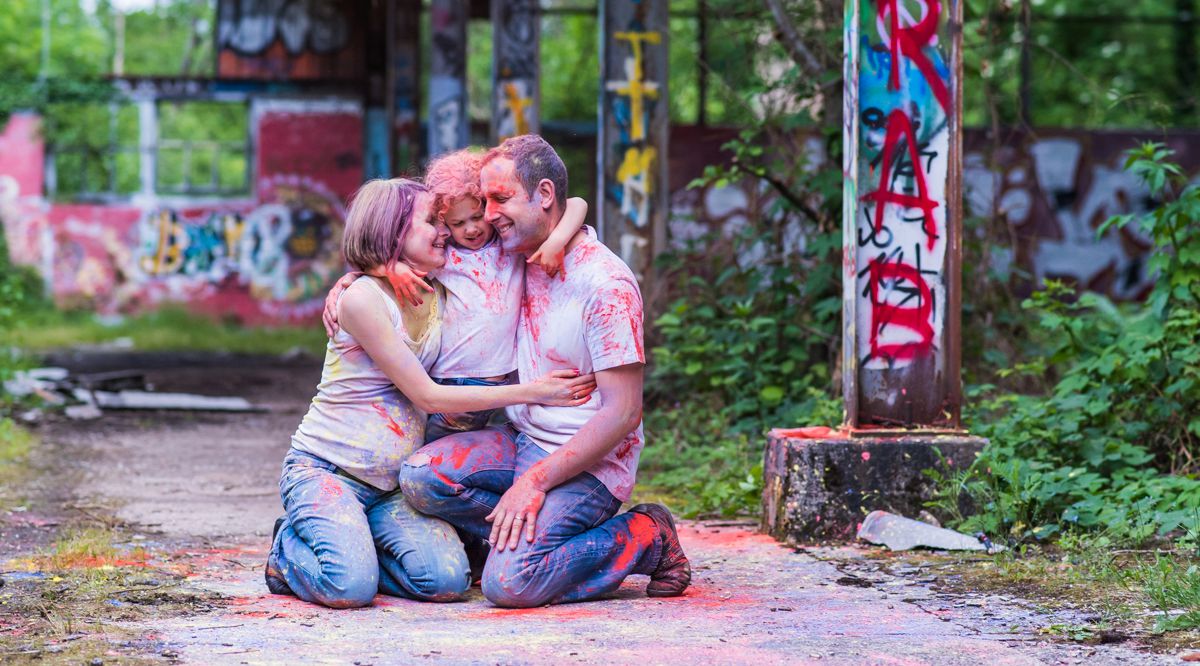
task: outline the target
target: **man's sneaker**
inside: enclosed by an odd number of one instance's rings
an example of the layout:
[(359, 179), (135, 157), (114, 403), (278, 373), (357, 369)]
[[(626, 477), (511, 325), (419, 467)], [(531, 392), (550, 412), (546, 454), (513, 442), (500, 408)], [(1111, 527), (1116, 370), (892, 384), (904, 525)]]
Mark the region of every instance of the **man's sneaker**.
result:
[(662, 550), (660, 559), (654, 571), (650, 574), (651, 580), (646, 589), (647, 595), (651, 597), (671, 597), (681, 595), (691, 583), (691, 570), (689, 561), (682, 549), (672, 515), (666, 507), (658, 504), (640, 504), (633, 507), (628, 511), (644, 514), (654, 520), (659, 529), (662, 539)]
[(283, 578), (279, 576), (272, 564), (272, 555), (274, 551), (275, 543), (279, 531), (284, 522), (284, 518), (280, 517), (275, 522), (272, 535), (271, 547), (269, 551), (264, 573), (266, 585), (272, 594), (291, 595), (292, 591)]

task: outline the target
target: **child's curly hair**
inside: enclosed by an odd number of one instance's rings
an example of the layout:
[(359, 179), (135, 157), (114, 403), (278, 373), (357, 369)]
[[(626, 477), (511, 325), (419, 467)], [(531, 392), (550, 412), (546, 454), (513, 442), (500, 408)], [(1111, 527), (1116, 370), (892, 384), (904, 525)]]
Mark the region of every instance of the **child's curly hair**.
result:
[(466, 148), (437, 157), (428, 164), (424, 181), (429, 190), (434, 196), (433, 211), (439, 220), (445, 221), (445, 215), (455, 200), (464, 196), (470, 196), (482, 203), (483, 197), (480, 185), (480, 172), (484, 155), (483, 151), (473, 148)]

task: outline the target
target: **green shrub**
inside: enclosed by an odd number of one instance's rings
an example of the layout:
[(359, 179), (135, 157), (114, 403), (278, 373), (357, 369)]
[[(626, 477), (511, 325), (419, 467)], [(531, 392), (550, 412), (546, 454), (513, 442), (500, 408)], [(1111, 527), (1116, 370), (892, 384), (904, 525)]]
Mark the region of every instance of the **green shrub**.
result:
[(1043, 377), (1053, 368), (1058, 377), (1047, 394), (1010, 394), (989, 383), (969, 391), (967, 418), (972, 431), (992, 441), (970, 472), (945, 481), (938, 506), (947, 506), (960, 491), (973, 495), (982, 512), (964, 522), (967, 529), (983, 529), (1017, 538), (1044, 538), (1066, 529), (1102, 530), (1117, 539), (1130, 542), (1200, 531), (1200, 459), (1200, 279), (1200, 188), (1188, 184), (1179, 167), (1166, 161), (1170, 151), (1149, 143), (1131, 153), (1126, 167), (1143, 179), (1163, 205), (1144, 215), (1116, 217), (1107, 224), (1135, 224), (1156, 243), (1149, 265), (1159, 276), (1145, 304), (1117, 306), (1098, 294), (1078, 294), (1063, 284), (1052, 282), (1023, 304), (1049, 342), (1042, 355), (997, 372), (998, 382), (1020, 375)]

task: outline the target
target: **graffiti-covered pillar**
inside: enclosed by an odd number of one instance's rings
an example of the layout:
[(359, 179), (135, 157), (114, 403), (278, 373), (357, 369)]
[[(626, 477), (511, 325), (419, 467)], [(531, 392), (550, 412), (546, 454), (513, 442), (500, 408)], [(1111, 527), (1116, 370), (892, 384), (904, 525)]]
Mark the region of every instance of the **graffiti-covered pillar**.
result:
[(661, 0), (608, 0), (598, 4), (603, 33), (600, 43), (601, 85), (598, 144), (598, 196), (602, 202), (598, 207), (598, 226), (602, 239), (619, 254), (641, 281), (649, 277), (652, 258), (665, 246), (668, 207), (667, 151), (668, 147), (668, 3)]
[(843, 377), (848, 426), (865, 426), (958, 428), (960, 417), (960, 318), (962, 174), (961, 107), (961, 0), (846, 0), (845, 28), (844, 169), (844, 318)]
[(431, 25), (431, 54), (428, 115), (428, 153), (430, 157), (464, 147), (468, 144), (468, 111), (465, 78), (466, 56), (466, 31), (469, 14), (468, 0), (432, 0), (430, 7)]
[[(867, 514), (879, 510), (910, 516), (926, 509), (937, 490), (928, 469), (946, 478), (970, 467), (987, 442), (960, 431), (959, 337), (961, 254), (961, 38), (962, 0), (847, 0), (845, 7), (843, 265), (843, 377), (846, 417), (844, 426), (771, 429), (763, 459), (763, 530), (789, 543), (854, 539)], [(972, 510), (961, 503), (957, 512)]]
[(413, 170), (419, 160), (418, 131), (420, 40), (419, 32), (421, 4), (420, 0), (389, 0), (386, 19), (388, 28), (387, 47), (387, 91), (388, 113), (391, 122), (390, 163), (394, 174), (406, 174)]
[(494, 146), (508, 137), (540, 132), (540, 13), (537, 0), (491, 0), (491, 19), (493, 27), (492, 96), (492, 118), (490, 128), (490, 140)]

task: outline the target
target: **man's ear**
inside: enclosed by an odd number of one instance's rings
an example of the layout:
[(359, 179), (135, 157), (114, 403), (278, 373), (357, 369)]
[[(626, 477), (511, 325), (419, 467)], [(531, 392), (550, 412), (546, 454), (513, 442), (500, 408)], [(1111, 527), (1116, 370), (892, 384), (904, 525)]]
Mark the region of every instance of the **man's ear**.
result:
[(551, 209), (555, 203), (556, 197), (555, 188), (553, 182), (549, 179), (541, 179), (537, 185), (536, 190), (541, 199), (540, 204), (543, 209), (547, 211)]

